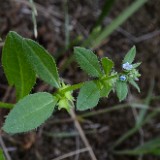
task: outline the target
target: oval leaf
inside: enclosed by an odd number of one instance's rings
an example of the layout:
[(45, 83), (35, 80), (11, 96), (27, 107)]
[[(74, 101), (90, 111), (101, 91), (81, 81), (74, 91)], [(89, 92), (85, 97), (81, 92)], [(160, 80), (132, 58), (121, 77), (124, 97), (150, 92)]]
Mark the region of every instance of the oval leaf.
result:
[(32, 66), (39, 77), (47, 83), (57, 88), (59, 88), (60, 87), (59, 78), (55, 62), (52, 56), (41, 46), (36, 42), (32, 40), (28, 39), (25, 39), (23, 42), (23, 46), (26, 57)]
[(112, 69), (114, 65), (113, 61), (106, 57), (105, 57), (101, 59), (102, 66), (106, 75), (108, 76), (111, 71), (111, 69)]
[(23, 50), (22, 45), (23, 38), (16, 33), (14, 32), (9, 32), (5, 41), (5, 44), (3, 48), (2, 57), (2, 63), (4, 70), (5, 74), (10, 85), (14, 85), (16, 89), (17, 100), (18, 99), (20, 99), (29, 94), (34, 84), (35, 84), (36, 76), (30, 65), (26, 60)]
[(5, 123), (3, 127), (3, 130), (8, 133), (17, 133), (26, 132), (36, 128), (41, 125), (44, 121), (48, 119), (51, 115), (57, 102), (57, 99), (50, 94), (45, 92), (40, 92), (38, 93), (32, 94), (25, 97), (16, 104), (7, 117), (5, 121)]
[(82, 87), (80, 90), (77, 100), (77, 105), (76, 105), (78, 110), (85, 110), (90, 109), (97, 105), (100, 97), (99, 87), (98, 89), (97, 85), (93, 82), (86, 82)]
[(125, 56), (123, 62), (124, 63), (126, 63), (127, 62), (131, 64), (133, 62), (136, 55), (136, 48), (134, 45), (128, 52)]
[(126, 82), (117, 81), (116, 85), (116, 89), (117, 95), (119, 99), (119, 101), (121, 101), (125, 99), (128, 93), (128, 87), (126, 83)]
[(97, 57), (91, 50), (83, 48), (84, 47), (75, 47), (74, 50), (74, 52), (77, 62), (83, 70), (87, 72), (90, 76), (95, 77), (100, 77), (102, 75), (98, 59)]
[(103, 97), (108, 97), (108, 96), (112, 89), (112, 86), (108, 83), (106, 83), (100, 91), (100, 96)]
[(133, 68), (136, 68), (140, 66), (141, 64), (141, 62), (139, 62), (134, 64), (133, 63)]

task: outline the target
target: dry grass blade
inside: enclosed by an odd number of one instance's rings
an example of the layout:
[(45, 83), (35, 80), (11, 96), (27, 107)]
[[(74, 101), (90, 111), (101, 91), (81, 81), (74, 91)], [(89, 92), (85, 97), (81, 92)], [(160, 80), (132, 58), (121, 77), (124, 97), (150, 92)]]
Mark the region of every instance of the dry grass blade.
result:
[(1, 48), (4, 44), (4, 42), (0, 42), (0, 46)]
[(77, 129), (80, 135), (80, 136), (82, 139), (85, 145), (89, 150), (88, 151), (92, 160), (97, 160), (97, 159), (88, 141), (81, 126), (78, 121), (76, 117), (76, 115), (73, 109), (73, 107), (70, 112), (70, 114), (72, 118), (74, 121), (75, 126)]
[(0, 136), (0, 144), (2, 148), (7, 160), (12, 160), (9, 154), (4, 142), (1, 135)]
[[(12, 160), (9, 154), (5, 144), (1, 135), (0, 136), (0, 144), (3, 150), (7, 160)], [(5, 102), (9, 96), (12, 88), (10, 87), (8, 87), (5, 94), (2, 99), (3, 102)]]
[(51, 160), (60, 160), (73, 156), (84, 152), (89, 151), (89, 148), (84, 148), (74, 151), (68, 153), (54, 159)]

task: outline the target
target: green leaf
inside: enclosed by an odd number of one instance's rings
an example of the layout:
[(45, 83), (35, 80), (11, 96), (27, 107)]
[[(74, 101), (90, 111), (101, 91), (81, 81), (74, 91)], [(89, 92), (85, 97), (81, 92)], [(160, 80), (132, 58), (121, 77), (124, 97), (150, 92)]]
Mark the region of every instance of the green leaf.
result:
[(154, 139), (149, 141), (140, 146), (136, 147), (135, 149), (129, 150), (118, 151), (116, 152), (117, 154), (126, 155), (142, 155), (146, 154), (151, 155), (160, 155), (160, 138), (156, 138)]
[(0, 148), (0, 160), (5, 160), (5, 158), (3, 154), (3, 152)]
[(132, 79), (128, 81), (130, 82), (129, 83), (136, 88), (139, 93), (140, 91), (140, 89), (137, 83)]
[(112, 89), (113, 88), (112, 83), (111, 81), (107, 80), (99, 80), (101, 81), (96, 81), (96, 84), (99, 89), (100, 95), (100, 97), (108, 97), (108, 96)]
[(101, 90), (100, 93), (101, 97), (108, 97), (108, 96), (112, 89), (112, 86), (108, 84), (105, 84)]
[(101, 59), (102, 66), (106, 75), (108, 76), (111, 71), (111, 69), (112, 69), (114, 65), (113, 61), (106, 57), (105, 57)]
[(52, 56), (41, 46), (36, 42), (32, 40), (28, 39), (25, 39), (23, 42), (23, 46), (26, 57), (32, 66), (39, 77), (47, 83), (57, 88), (59, 88), (60, 87), (59, 78), (55, 62)]
[(5, 121), (5, 123), (3, 127), (3, 130), (8, 133), (18, 133), (30, 131), (30, 130), (35, 129), (39, 126), (52, 115), (52, 113), (57, 102), (57, 99), (50, 94), (45, 92), (40, 92), (38, 93), (32, 94), (25, 97), (16, 104), (7, 117)]
[(119, 101), (121, 101), (125, 99), (128, 93), (128, 87), (126, 82), (118, 81), (117, 81), (116, 85), (116, 89), (117, 95), (119, 99)]
[(2, 63), (4, 70), (5, 74), (10, 85), (14, 85), (16, 89), (17, 100), (18, 99), (20, 99), (29, 94), (34, 84), (35, 84), (36, 76), (30, 65), (26, 60), (25, 56), (24, 55), (23, 47), (22, 46), (23, 38), (16, 33), (14, 32), (9, 32), (5, 41), (5, 44), (3, 48), (2, 57)]
[(123, 62), (124, 63), (126, 63), (127, 62), (131, 64), (133, 62), (136, 55), (136, 48), (134, 45), (128, 52), (125, 56)]
[(100, 97), (100, 94), (99, 89), (95, 83), (91, 81), (92, 82), (86, 82), (82, 87), (80, 90), (77, 100), (77, 105), (76, 103), (77, 109), (82, 111), (85, 110), (90, 109), (97, 105)]
[(77, 62), (83, 70), (87, 72), (90, 76), (95, 77), (100, 77), (102, 74), (100, 67), (99, 62), (97, 57), (91, 50), (80, 47), (75, 47), (74, 50), (74, 52)]
[(134, 64), (133, 63), (133, 68), (136, 68), (140, 66), (141, 64), (141, 62), (139, 62)]

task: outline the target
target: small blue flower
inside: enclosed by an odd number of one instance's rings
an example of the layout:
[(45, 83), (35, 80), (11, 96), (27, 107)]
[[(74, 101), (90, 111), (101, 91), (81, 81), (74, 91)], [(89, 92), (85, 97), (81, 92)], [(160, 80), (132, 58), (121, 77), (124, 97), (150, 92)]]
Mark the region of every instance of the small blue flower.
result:
[(122, 67), (124, 69), (129, 71), (132, 70), (133, 67), (132, 64), (130, 64), (127, 62), (123, 64)]
[(120, 81), (125, 81), (126, 80), (126, 76), (124, 75), (122, 75), (119, 77)]

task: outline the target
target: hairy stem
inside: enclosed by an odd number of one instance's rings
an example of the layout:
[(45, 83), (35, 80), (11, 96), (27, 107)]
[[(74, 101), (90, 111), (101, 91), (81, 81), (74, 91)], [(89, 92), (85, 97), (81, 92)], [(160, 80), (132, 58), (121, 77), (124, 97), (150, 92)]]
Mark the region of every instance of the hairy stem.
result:
[[(69, 91), (73, 91), (74, 90), (79, 89), (83, 86), (85, 82), (79, 82), (81, 83), (74, 84), (66, 87), (66, 88), (58, 90), (55, 94), (54, 92), (54, 95), (60, 92), (60, 93), (64, 93)], [(117, 77), (117, 74), (112, 76), (106, 77), (106, 76), (99, 79), (100, 80), (107, 80), (105, 81), (113, 79)], [(96, 82), (98, 80), (89, 80), (92, 81)]]
[[(58, 93), (65, 93), (66, 92), (75, 90), (81, 88), (85, 82), (82, 82), (80, 83), (68, 86), (66, 88), (59, 90), (52, 95), (56, 95)], [(7, 103), (1, 102), (0, 103), (0, 108), (12, 109), (14, 104)], [(101, 78), (101, 80), (108, 80), (113, 79), (117, 77), (117, 75), (112, 75), (114, 76), (106, 77)], [(95, 82), (98, 80), (92, 80), (90, 81), (95, 81)]]

